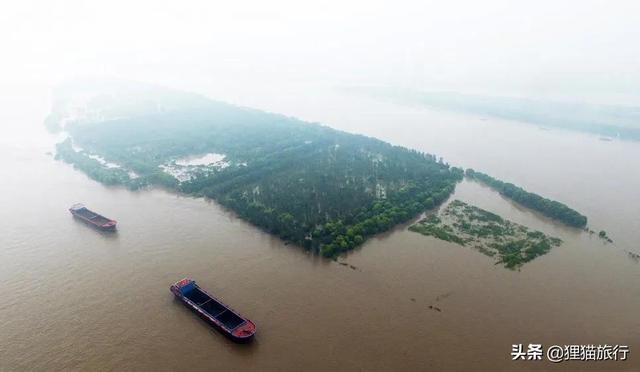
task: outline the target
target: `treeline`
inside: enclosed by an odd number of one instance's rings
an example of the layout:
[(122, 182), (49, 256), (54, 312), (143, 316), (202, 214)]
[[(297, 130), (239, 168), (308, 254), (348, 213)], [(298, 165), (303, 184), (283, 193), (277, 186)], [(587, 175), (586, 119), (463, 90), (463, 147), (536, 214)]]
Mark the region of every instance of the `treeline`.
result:
[(546, 216), (564, 223), (570, 226), (581, 228), (585, 227), (587, 223), (587, 217), (583, 215), (564, 204), (527, 191), (511, 183), (505, 183), (481, 172), (477, 172), (472, 169), (467, 169), (465, 173), (468, 177), (479, 181), (494, 189), (503, 195), (526, 207), (537, 211)]
[(238, 193), (219, 198), (214, 195), (208, 195), (215, 198), (223, 205), (237, 212), (243, 219), (247, 220), (269, 232), (303, 247), (316, 250), (326, 257), (333, 257), (350, 250), (360, 245), (369, 237), (377, 233), (384, 232), (397, 225), (408, 221), (427, 209), (432, 208), (442, 203), (454, 191), (454, 186), (450, 184), (434, 192), (424, 191), (414, 196), (389, 200), (378, 200), (370, 203), (349, 213), (343, 218), (329, 218), (316, 225), (303, 222), (298, 218), (289, 212), (283, 212), (250, 199)]
[(181, 184), (181, 190), (186, 193), (202, 195), (218, 200), (221, 204), (235, 211), (241, 217), (271, 233), (328, 257), (332, 257), (357, 247), (369, 237), (413, 218), (423, 211), (439, 205), (453, 192), (455, 185), (463, 176), (463, 170), (436, 161), (433, 156), (377, 142), (369, 143), (371, 147), (366, 152), (357, 138), (351, 142), (342, 140), (338, 143), (322, 141), (277, 152), (274, 156), (256, 158), (245, 167), (232, 168), (212, 174), (201, 175)]
[(56, 159), (59, 159), (71, 164), (77, 169), (81, 170), (91, 178), (106, 185), (128, 185), (130, 181), (130, 177), (125, 170), (117, 168), (106, 168), (96, 160), (89, 157), (83, 153), (75, 151), (72, 146), (71, 139), (68, 138), (64, 141), (56, 145)]
[(74, 166), (74, 168), (81, 170), (91, 178), (103, 184), (113, 186), (117, 185), (126, 187), (133, 190), (152, 185), (160, 186), (171, 189), (176, 189), (178, 185), (178, 181), (173, 177), (165, 173), (160, 168), (142, 165), (132, 167), (141, 175), (133, 179), (126, 170), (120, 167), (106, 167), (97, 160), (89, 157), (89, 154), (83, 151), (74, 151), (71, 140), (72, 139), (68, 138), (66, 140), (56, 145), (56, 159), (62, 160)]

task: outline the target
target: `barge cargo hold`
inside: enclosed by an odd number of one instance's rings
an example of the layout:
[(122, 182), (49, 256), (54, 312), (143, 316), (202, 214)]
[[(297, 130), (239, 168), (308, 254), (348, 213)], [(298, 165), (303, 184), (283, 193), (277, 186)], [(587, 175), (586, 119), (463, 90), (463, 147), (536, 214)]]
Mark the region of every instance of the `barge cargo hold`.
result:
[(170, 287), (171, 292), (188, 307), (230, 339), (236, 342), (247, 342), (253, 339), (256, 329), (255, 324), (237, 313), (229, 307), (199, 287), (194, 280), (186, 278), (177, 282)]
[(69, 210), (73, 216), (98, 229), (106, 231), (114, 231), (116, 227), (117, 222), (92, 211), (88, 209), (82, 204), (74, 204)]

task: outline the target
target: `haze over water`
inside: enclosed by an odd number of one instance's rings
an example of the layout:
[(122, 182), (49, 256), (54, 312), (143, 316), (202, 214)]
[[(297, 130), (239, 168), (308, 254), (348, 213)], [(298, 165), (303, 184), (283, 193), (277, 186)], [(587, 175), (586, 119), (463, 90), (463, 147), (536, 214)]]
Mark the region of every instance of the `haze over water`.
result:
[[(499, 370), (637, 370), (640, 345), (640, 266), (626, 251), (640, 253), (640, 143), (618, 141), (604, 142), (593, 136), (394, 105), (356, 97), (320, 87), (293, 87), (279, 95), (229, 96), (231, 101), (294, 116), (436, 154), (456, 166), (471, 167), (562, 202), (587, 215), (593, 230), (605, 229), (615, 242), (607, 245), (585, 233), (563, 227), (515, 205), (477, 183), (461, 182), (452, 198), (458, 198), (564, 240), (564, 244), (515, 271), (505, 269), (477, 251), (410, 232), (406, 225), (374, 238), (340, 260), (355, 266), (356, 270), (312, 256), (249, 225), (211, 201), (184, 197), (158, 190), (131, 191), (101, 185), (51, 156), (56, 138), (46, 133), (41, 123), (49, 108), (48, 91), (36, 88), (3, 98), (3, 118), (12, 128), (0, 140), (0, 217), (3, 222), (0, 249), (0, 356), (0, 370), (311, 370)], [(168, 285), (188, 275), (255, 322), (259, 330), (254, 344), (239, 346), (228, 341), (174, 300)], [(627, 362), (554, 364), (510, 360), (511, 344), (629, 344), (631, 357)], [(119, 222), (117, 234), (102, 234), (73, 219), (66, 208), (79, 201)]]

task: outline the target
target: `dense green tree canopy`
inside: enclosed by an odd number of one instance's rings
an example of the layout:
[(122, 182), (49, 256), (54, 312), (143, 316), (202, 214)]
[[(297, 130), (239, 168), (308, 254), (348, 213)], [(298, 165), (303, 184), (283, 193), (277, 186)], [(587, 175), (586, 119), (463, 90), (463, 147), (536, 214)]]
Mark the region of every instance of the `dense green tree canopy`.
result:
[(468, 177), (479, 181), (489, 186), (505, 196), (524, 206), (537, 211), (548, 217), (552, 218), (573, 227), (585, 227), (587, 223), (587, 217), (572, 209), (566, 205), (558, 202), (527, 191), (511, 183), (506, 183), (480, 172), (477, 172), (472, 169), (467, 169), (465, 173)]

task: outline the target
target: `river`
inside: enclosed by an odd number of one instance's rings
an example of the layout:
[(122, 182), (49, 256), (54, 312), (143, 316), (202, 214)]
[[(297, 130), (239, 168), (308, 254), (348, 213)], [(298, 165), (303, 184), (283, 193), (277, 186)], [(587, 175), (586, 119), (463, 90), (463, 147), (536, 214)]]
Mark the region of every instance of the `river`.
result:
[[(5, 134), (0, 139), (0, 267), (0, 371), (64, 370), (353, 371), (429, 370), (488, 371), (535, 370), (598, 370), (637, 371), (640, 362), (640, 264), (626, 252), (640, 253), (640, 143), (600, 140), (595, 136), (378, 102), (333, 91), (319, 98), (290, 91), (279, 95), (247, 97), (241, 103), (280, 112), (443, 156), (449, 163), (475, 169), (565, 203), (588, 216), (591, 228), (607, 230), (615, 244), (604, 244), (596, 237), (558, 225), (514, 204), (489, 189), (472, 182), (461, 182), (453, 196), (564, 240), (565, 244), (512, 272), (477, 251), (410, 232), (405, 225), (378, 236), (341, 259), (356, 269), (315, 257), (258, 230), (211, 201), (180, 196), (160, 190), (131, 191), (101, 185), (51, 156), (56, 137), (46, 133), (41, 123), (50, 106), (46, 93), (3, 96), (2, 125)], [(173, 298), (168, 285), (188, 275), (255, 322), (259, 328), (254, 344), (235, 345), (207, 326)], [(629, 345), (631, 358), (623, 362), (566, 362), (510, 361), (511, 345), (520, 343)], [(79, 201), (119, 222), (116, 234), (102, 234), (73, 219), (66, 208)]]

